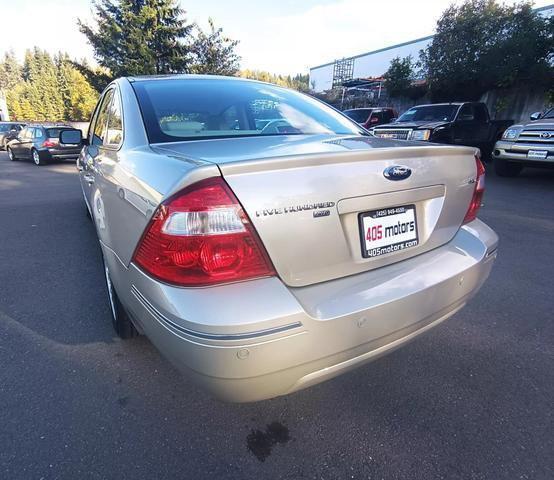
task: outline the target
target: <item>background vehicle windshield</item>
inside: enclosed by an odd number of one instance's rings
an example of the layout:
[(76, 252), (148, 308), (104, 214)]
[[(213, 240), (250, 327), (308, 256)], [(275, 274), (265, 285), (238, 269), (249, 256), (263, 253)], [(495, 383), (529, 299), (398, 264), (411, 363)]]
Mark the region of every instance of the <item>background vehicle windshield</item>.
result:
[(12, 125), (8, 124), (0, 124), (0, 132), (5, 132), (10, 131), (13, 127)]
[(346, 115), (353, 120), (359, 123), (363, 123), (367, 121), (371, 112), (371, 109), (355, 109), (351, 110), (347, 110), (343, 112)]
[(554, 118), (554, 108), (546, 112), (542, 118), (546, 118), (550, 119)]
[(365, 134), (361, 128), (337, 112), (318, 101), (300, 93), (267, 84), (246, 81), (215, 79), (192, 79), (170, 79), (133, 82), (133, 87), (138, 97), (149, 139), (153, 143), (206, 138), (224, 138), (242, 136), (321, 134), (338, 134), (361, 135)]
[(407, 111), (398, 118), (398, 122), (423, 121), (452, 121), (459, 107), (458, 105), (428, 105), (430, 106), (414, 107)]

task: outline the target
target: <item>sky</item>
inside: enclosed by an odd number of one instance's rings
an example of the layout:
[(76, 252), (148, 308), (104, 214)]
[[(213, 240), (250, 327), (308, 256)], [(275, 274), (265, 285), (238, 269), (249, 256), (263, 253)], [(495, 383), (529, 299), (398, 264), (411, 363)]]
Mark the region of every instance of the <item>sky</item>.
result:
[[(442, 12), (452, 2), (447, 0), (241, 0), (179, 0), (187, 19), (205, 27), (210, 16), (227, 36), (240, 41), (237, 51), (242, 58), (241, 68), (257, 69), (283, 74), (307, 73), (310, 67), (433, 34), (436, 22)], [(65, 51), (72, 57), (93, 59), (93, 51), (77, 28), (77, 18), (91, 23), (93, 18), (90, 0), (0, 0), (2, 19), (0, 26), (0, 54), (12, 48), (21, 59), (25, 50), (36, 45), (50, 52)], [(535, 6), (539, 7), (552, 4), (554, 0), (535, 0)], [(506, 4), (514, 4), (515, 0), (506, 0)]]

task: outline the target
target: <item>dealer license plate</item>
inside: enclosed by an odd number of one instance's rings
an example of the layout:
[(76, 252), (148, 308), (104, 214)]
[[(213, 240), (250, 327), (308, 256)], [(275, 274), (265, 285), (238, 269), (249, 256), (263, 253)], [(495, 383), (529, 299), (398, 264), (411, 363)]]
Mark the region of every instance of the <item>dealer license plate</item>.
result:
[(536, 150), (529, 150), (527, 156), (527, 158), (532, 159), (546, 159), (548, 155), (548, 151)]
[(360, 213), (359, 218), (362, 252), (363, 257), (370, 258), (401, 251), (418, 245), (418, 238), (416, 212), (415, 204), (400, 206)]

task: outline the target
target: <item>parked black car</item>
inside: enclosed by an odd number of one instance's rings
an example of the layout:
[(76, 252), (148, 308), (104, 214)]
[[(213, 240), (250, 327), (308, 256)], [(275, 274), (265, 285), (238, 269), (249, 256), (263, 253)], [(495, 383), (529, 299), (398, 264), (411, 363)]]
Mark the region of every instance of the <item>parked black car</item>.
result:
[(400, 116), (395, 122), (376, 127), (372, 130), (375, 135), (384, 138), (427, 141), (438, 143), (471, 146), (480, 148), (484, 157), (489, 158), (495, 143), (501, 137), (503, 132), (515, 122), (511, 120), (491, 120), (486, 104), (478, 102), (457, 102), (453, 103), (422, 105), (413, 107)]
[(25, 159), (32, 159), (36, 165), (43, 165), (51, 160), (55, 160), (76, 159), (80, 153), (81, 145), (60, 145), (59, 140), (60, 132), (67, 129), (73, 130), (72, 126), (56, 124), (29, 124), (22, 130), (15, 139), (10, 141), (6, 147), (10, 160)]
[(11, 140), (16, 138), (19, 133), (25, 125), (21, 123), (13, 122), (0, 122), (0, 150), (5, 150), (7, 143)]
[(368, 129), (375, 126), (383, 124), (387, 124), (394, 120), (397, 116), (396, 112), (391, 107), (376, 107), (374, 108), (358, 108), (345, 110), (343, 113), (359, 124)]

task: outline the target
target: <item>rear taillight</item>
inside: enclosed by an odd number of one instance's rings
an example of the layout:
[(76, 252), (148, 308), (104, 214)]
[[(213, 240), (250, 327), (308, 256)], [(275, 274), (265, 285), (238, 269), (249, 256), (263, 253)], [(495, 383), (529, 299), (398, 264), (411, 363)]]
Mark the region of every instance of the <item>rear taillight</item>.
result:
[(43, 142), (42, 147), (49, 148), (58, 146), (58, 142), (53, 140), (48, 139)]
[(481, 206), (485, 188), (485, 168), (478, 155), (475, 156), (477, 174), (476, 177), (475, 186), (472, 198), (467, 212), (464, 219), (463, 223), (465, 224), (474, 220), (477, 218), (477, 214)]
[(233, 193), (222, 178), (217, 177), (204, 180), (190, 186), (162, 203), (153, 216), (135, 252), (134, 262), (147, 273), (165, 282), (181, 286), (204, 286), (268, 276), (275, 274), (272, 264), (252, 224)]

